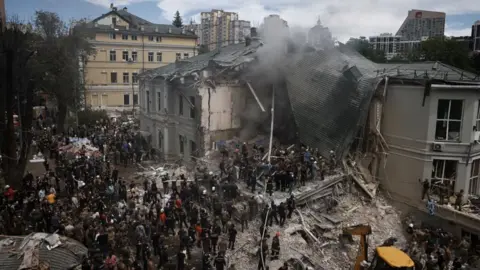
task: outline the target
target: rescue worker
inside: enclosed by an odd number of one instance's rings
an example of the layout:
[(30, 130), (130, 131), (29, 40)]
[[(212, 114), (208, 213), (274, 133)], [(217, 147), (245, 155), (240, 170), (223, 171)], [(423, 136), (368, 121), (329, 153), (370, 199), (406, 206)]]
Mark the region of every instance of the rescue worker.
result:
[(280, 234), (278, 231), (274, 237), (273, 237), (271, 246), (272, 252), (272, 260), (277, 260), (279, 257), (280, 249), (280, 245), (279, 238)]
[(281, 202), (278, 208), (279, 220), (280, 226), (283, 227), (285, 222), (286, 216), (286, 211), (284, 202)]
[(248, 228), (248, 216), (249, 214), (245, 206), (244, 206), (242, 211), (241, 214), (240, 218), (241, 226), (242, 233), (243, 233), (245, 228), (249, 229)]
[(234, 250), (235, 243), (237, 234), (237, 230), (235, 228), (234, 224), (232, 224), (228, 232), (229, 237), (229, 243), (228, 248), (232, 250)]
[(273, 183), (271, 178), (270, 176), (267, 180), (266, 189), (266, 191), (269, 195), (270, 196), (274, 195), (273, 194)]
[(216, 223), (215, 223), (212, 229), (211, 237), (211, 241), (212, 249), (213, 253), (217, 253), (216, 252), (217, 247), (218, 239), (222, 231), (222, 228)]
[(224, 270), (226, 266), (226, 262), (224, 252), (219, 252), (219, 253), (215, 259), (214, 261), (214, 265), (216, 269), (217, 270)]
[(293, 193), (287, 201), (287, 207), (288, 211), (287, 218), (289, 218), (290, 219), (295, 208), (295, 201)]

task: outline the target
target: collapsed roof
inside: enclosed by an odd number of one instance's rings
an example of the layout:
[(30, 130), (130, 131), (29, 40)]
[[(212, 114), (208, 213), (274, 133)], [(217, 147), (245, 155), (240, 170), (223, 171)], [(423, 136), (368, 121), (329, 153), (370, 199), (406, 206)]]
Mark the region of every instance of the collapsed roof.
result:
[(356, 52), (349, 49), (343, 45), (328, 50), (309, 52), (303, 54), (299, 60), (291, 63), (288, 67), (289, 72), (285, 76), (288, 94), (297, 128), (298, 137), (302, 143), (318, 149), (323, 156), (328, 156), (332, 149), (338, 158), (347, 154), (350, 146), (360, 127), (365, 123), (371, 101), (377, 85), (382, 78), (376, 75), (377, 65)]
[(219, 48), (215, 50), (186, 59), (180, 60), (174, 63), (158, 68), (149, 70), (140, 74), (140, 79), (151, 80), (157, 77), (173, 80), (174, 78), (187, 76), (205, 69), (209, 66), (214, 65), (221, 68), (233, 68), (239, 65), (253, 61), (255, 58), (255, 51), (264, 44), (258, 40), (252, 40), (249, 46), (246, 46), (245, 43), (241, 43)]
[(38, 269), (42, 266), (49, 266), (48, 269), (57, 270), (61, 270), (70, 269), (81, 264), (83, 260), (88, 254), (88, 249), (80, 243), (72, 239), (57, 234), (37, 233), (33, 233), (26, 236), (0, 236), (0, 264), (3, 270)]

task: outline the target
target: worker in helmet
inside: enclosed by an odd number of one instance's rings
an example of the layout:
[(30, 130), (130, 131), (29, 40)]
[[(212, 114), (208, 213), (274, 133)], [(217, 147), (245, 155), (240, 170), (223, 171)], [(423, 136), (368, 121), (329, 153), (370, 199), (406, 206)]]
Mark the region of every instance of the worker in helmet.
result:
[(280, 245), (279, 238), (280, 234), (278, 231), (275, 236), (272, 239), (271, 249), (272, 251), (272, 260), (278, 260), (279, 258), (280, 249)]

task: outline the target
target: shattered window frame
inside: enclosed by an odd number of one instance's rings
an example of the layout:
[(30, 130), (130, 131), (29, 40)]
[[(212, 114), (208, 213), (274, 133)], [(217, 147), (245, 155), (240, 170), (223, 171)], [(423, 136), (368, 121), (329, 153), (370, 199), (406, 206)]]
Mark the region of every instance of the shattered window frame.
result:
[(434, 158), (432, 164), (432, 173), (431, 178), (432, 194), (440, 195), (443, 188), (443, 194), (451, 197), (454, 193), (458, 172), (458, 166), (459, 162), (458, 160), (442, 159), (438, 159)]
[(472, 161), (471, 165), (471, 169), (469, 181), (469, 185), (468, 194), (473, 195), (479, 195), (480, 193), (479, 177), (480, 165), (480, 159), (477, 159)]
[(437, 106), (437, 112), (435, 132), (435, 141), (461, 142), (461, 134), (462, 124), (464, 105), (464, 100), (454, 99), (439, 99)]

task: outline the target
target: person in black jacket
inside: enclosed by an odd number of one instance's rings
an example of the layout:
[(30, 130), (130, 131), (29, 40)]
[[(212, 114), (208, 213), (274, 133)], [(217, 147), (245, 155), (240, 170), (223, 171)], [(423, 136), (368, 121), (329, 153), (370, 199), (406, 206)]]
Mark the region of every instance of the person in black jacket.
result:
[(234, 250), (235, 241), (236, 241), (237, 230), (235, 228), (234, 224), (232, 224), (228, 232), (229, 236), (229, 243), (228, 248), (232, 250)]
[(177, 255), (177, 270), (185, 270), (185, 265), (186, 251), (187, 250), (183, 249), (179, 251)]
[(219, 252), (219, 253), (215, 259), (214, 261), (214, 265), (216, 269), (217, 270), (224, 270), (226, 266), (226, 261), (224, 256), (224, 252)]

